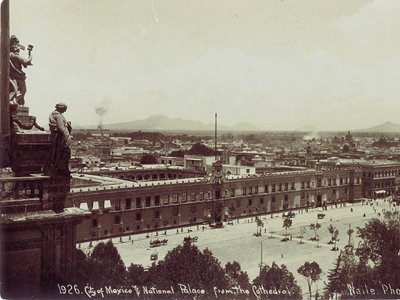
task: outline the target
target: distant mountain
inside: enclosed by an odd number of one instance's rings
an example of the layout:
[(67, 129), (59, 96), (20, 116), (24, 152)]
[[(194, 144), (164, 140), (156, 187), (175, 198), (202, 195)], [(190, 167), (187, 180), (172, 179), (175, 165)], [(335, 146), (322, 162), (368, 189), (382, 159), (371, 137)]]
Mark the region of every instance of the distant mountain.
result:
[[(153, 115), (145, 119), (127, 122), (116, 123), (110, 124), (104, 124), (103, 128), (107, 129), (120, 130), (198, 130), (214, 130), (214, 124), (205, 124), (199, 121), (186, 120), (179, 118), (171, 118), (167, 116), (163, 115)], [(239, 123), (232, 127), (221, 125), (223, 124), (218, 124), (218, 130), (259, 130), (255, 125), (245, 122), (247, 123)]]
[(239, 131), (259, 131), (260, 129), (258, 127), (251, 123), (247, 122), (240, 122), (236, 124), (231, 128), (231, 129)]
[(372, 127), (366, 129), (354, 130), (352, 131), (357, 132), (379, 132), (383, 133), (396, 132), (400, 132), (400, 124), (396, 123), (389, 122), (385, 122), (385, 123)]
[(302, 132), (320, 132), (321, 130), (321, 129), (314, 125), (307, 124), (309, 125), (305, 125), (296, 129), (295, 130), (295, 131)]

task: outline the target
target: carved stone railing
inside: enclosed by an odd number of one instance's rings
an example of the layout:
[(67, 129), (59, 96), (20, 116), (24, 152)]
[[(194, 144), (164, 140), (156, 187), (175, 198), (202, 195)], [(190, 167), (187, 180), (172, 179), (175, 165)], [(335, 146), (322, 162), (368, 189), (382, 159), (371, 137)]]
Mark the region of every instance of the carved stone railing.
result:
[(49, 195), (47, 189), (47, 182), (50, 178), (47, 176), (42, 176), (37, 176), (11, 177), (0, 178), (0, 213), (2, 214), (19, 213), (36, 211), (48, 208), (49, 206)]

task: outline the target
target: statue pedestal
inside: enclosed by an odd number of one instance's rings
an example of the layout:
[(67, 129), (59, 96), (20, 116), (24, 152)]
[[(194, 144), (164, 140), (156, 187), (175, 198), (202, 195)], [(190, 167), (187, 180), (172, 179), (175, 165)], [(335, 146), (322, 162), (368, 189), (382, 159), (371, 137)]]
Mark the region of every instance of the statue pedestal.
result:
[(16, 107), (11, 112), (11, 119), (13, 126), (11, 142), (11, 167), (16, 176), (26, 176), (33, 173), (40, 173), (44, 163), (49, 153), (50, 145), (50, 135), (44, 131), (45, 130), (36, 123), (36, 117), (29, 115), (29, 107)]

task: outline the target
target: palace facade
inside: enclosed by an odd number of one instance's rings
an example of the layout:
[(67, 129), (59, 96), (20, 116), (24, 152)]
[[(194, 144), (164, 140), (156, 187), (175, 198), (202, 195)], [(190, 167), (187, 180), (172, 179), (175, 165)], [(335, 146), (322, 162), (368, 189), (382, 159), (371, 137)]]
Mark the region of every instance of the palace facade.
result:
[(260, 175), (235, 176), (231, 175), (223, 178), (216, 183), (212, 177), (187, 178), (163, 180), (143, 181), (131, 181), (106, 178), (93, 175), (84, 175), (79, 180), (90, 180), (93, 184), (87, 188), (83, 186), (72, 188), (68, 201), (68, 205), (89, 210), (92, 214), (91, 218), (83, 221), (78, 227), (77, 234), (77, 241), (86, 241), (110, 237), (134, 234), (150, 231), (159, 231), (181, 226), (201, 224), (209, 220), (214, 207), (218, 205), (226, 218), (239, 218), (303, 208), (328, 205), (355, 201), (363, 197), (363, 168), (343, 167), (335, 167), (323, 169), (271, 173)]

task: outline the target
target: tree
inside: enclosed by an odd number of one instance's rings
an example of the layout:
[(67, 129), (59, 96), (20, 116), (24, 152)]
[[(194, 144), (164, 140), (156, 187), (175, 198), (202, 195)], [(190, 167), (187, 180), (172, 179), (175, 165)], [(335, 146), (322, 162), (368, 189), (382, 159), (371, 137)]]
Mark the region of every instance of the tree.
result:
[[(213, 295), (215, 287), (219, 289), (225, 289), (229, 287), (229, 283), (224, 271), (219, 262), (207, 248), (201, 252), (195, 245), (186, 242), (182, 245), (179, 245), (168, 253), (163, 261), (159, 261), (157, 265), (150, 267), (149, 272), (149, 282), (158, 289), (170, 289), (171, 285), (176, 290), (180, 290), (179, 284), (189, 285), (193, 288), (206, 290), (204, 295), (197, 295), (197, 299), (201, 298), (208, 299), (209, 295)], [(179, 299), (193, 299), (193, 295), (187, 294), (180, 294)]]
[(349, 224), (349, 230), (348, 228), (347, 233), (348, 237), (349, 235), (348, 242), (347, 246), (350, 247), (352, 246), (352, 235), (354, 232), (355, 231), (351, 228), (351, 224)]
[[(260, 294), (260, 299), (291, 299), (289, 298), (297, 299), (301, 299), (301, 289), (298, 285), (293, 275), (287, 268), (285, 265), (278, 266), (274, 261), (271, 266), (271, 267), (267, 265), (262, 268), (260, 272), (259, 276), (254, 279), (253, 284), (255, 287), (262, 286), (267, 290), (273, 290), (280, 291), (283, 293), (278, 295), (271, 294), (267, 295), (263, 294)], [(288, 292), (284, 295), (283, 291)]]
[(76, 257), (75, 264), (76, 276), (75, 274), (76, 279), (76, 283), (81, 286), (82, 286), (89, 282), (93, 282), (93, 280), (91, 280), (92, 275), (92, 266), (87, 256), (82, 250), (78, 249), (76, 249)]
[(304, 243), (303, 240), (304, 236), (306, 232), (306, 228), (307, 227), (304, 226), (300, 227), (300, 234), (299, 238), (300, 236), (300, 242), (298, 243), (302, 244)]
[(145, 155), (141, 157), (140, 162), (142, 164), (156, 164), (157, 162), (157, 158), (153, 155), (149, 154), (145, 154)]
[(372, 219), (362, 228), (358, 228), (358, 234), (361, 239), (361, 242), (356, 250), (356, 254), (359, 258), (361, 267), (366, 268), (372, 265), (371, 274), (370, 274), (375, 282), (386, 285), (390, 284), (395, 285), (400, 282), (400, 213), (399, 211), (393, 212), (390, 211), (385, 213), (383, 220), (377, 219)]
[(363, 228), (357, 228), (358, 234), (361, 240), (354, 252), (353, 247), (346, 247), (337, 260), (335, 268), (329, 272), (326, 293), (336, 293), (354, 296), (348, 287), (361, 287), (365, 285), (376, 291), (375, 297), (380, 298), (386, 298), (387, 297), (382, 290), (383, 286), (397, 286), (400, 281), (400, 258), (399, 254), (400, 248), (400, 212), (386, 212), (384, 220), (376, 219), (371, 219)]
[(264, 224), (261, 219), (260, 219), (257, 215), (255, 219), (256, 219), (257, 230), (256, 234), (257, 236), (261, 236), (262, 235), (261, 231), (263, 226), (264, 226)]
[(321, 277), (321, 275), (322, 271), (317, 262), (308, 263), (310, 262), (305, 262), (305, 263), (297, 269), (298, 273), (305, 277), (305, 278), (307, 282), (309, 291), (310, 298), (311, 300), (312, 294), (311, 287), (313, 283), (316, 283)]
[(339, 295), (348, 293), (348, 289), (347, 284), (352, 283), (354, 279), (354, 274), (356, 274), (357, 266), (356, 259), (352, 251), (346, 250), (339, 254), (338, 258), (335, 264), (334, 268), (329, 271), (327, 276), (328, 278), (328, 282), (325, 288), (325, 295), (329, 298), (332, 294), (336, 296)]
[(126, 274), (126, 269), (124, 264), (116, 248), (110, 240), (106, 243), (102, 242), (96, 245), (88, 259), (89, 264), (91, 269), (90, 283), (94, 286), (98, 287), (111, 286), (115, 287), (120, 286), (125, 284)]
[(285, 229), (285, 236), (284, 241), (287, 241), (288, 239), (288, 232), (287, 234), (288, 228), (290, 228), (292, 225), (292, 219), (288, 217), (286, 217), (283, 222), (283, 226)]
[(328, 228), (329, 233), (331, 234), (331, 238), (329, 242), (327, 243), (329, 244), (333, 244), (334, 240), (333, 242), (333, 236), (335, 229), (335, 228), (331, 223)]
[(321, 227), (321, 225), (317, 222), (317, 223), (313, 224), (315, 223), (310, 224), (310, 229), (313, 230), (314, 234), (314, 236), (311, 240), (317, 241), (318, 242), (317, 247), (319, 247), (319, 237), (317, 231), (318, 233), (318, 231)]
[(339, 238), (339, 231), (336, 227), (332, 235), (331, 239), (333, 240), (334, 244), (334, 246), (332, 250), (335, 251), (339, 250), (338, 249), (337, 245), (337, 241), (341, 240)]
[(174, 157), (179, 157), (183, 158), (186, 153), (186, 151), (180, 150), (174, 150), (176, 151), (172, 151), (169, 155), (169, 156)]
[(247, 273), (242, 271), (239, 263), (235, 261), (231, 262), (233, 263), (229, 262), (227, 263), (224, 270), (228, 278), (228, 282), (230, 287), (237, 286), (239, 286), (244, 289), (250, 289), (250, 285), (249, 278)]
[(147, 280), (148, 275), (145, 271), (142, 265), (135, 264), (131, 264), (128, 268), (127, 273), (127, 282), (131, 285), (135, 285), (139, 286), (148, 284), (147, 283), (148, 278)]
[(195, 143), (188, 152), (188, 154), (195, 155), (208, 156), (212, 156), (216, 154), (220, 154), (219, 152), (215, 153), (216, 152), (212, 149), (200, 143)]

